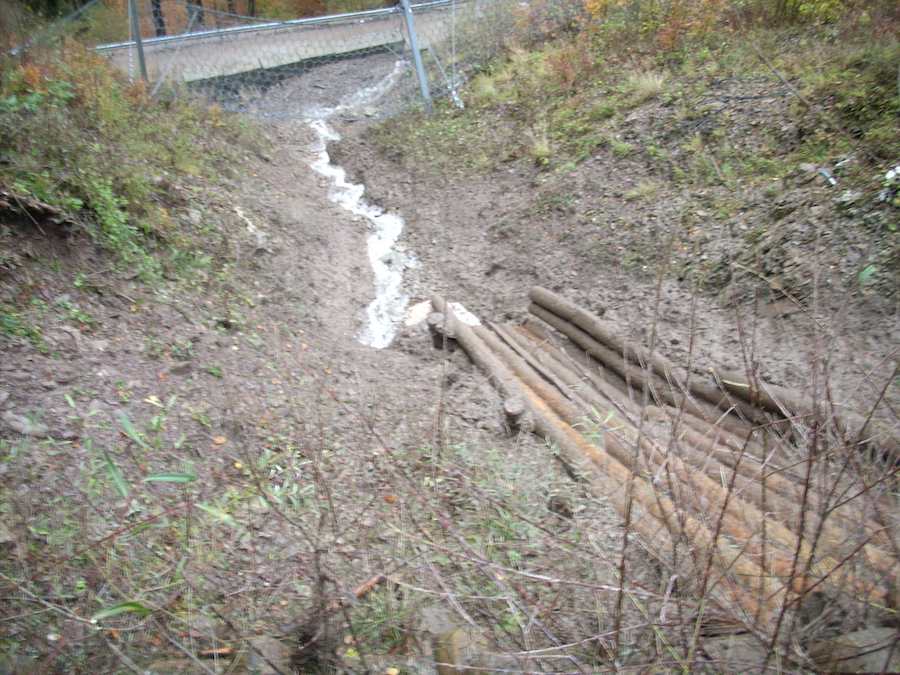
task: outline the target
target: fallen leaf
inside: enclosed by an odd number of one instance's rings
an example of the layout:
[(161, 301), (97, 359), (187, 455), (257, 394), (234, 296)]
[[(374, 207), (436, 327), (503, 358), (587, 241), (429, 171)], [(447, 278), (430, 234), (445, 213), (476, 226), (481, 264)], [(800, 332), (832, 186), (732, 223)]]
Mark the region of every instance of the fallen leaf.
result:
[(227, 438), (224, 436), (215, 436), (212, 440), (213, 444), (218, 445), (223, 445), (227, 442)]
[(397, 499), (398, 499), (396, 495), (392, 494), (389, 494), (384, 496), (384, 501), (389, 504), (393, 504), (396, 503)]

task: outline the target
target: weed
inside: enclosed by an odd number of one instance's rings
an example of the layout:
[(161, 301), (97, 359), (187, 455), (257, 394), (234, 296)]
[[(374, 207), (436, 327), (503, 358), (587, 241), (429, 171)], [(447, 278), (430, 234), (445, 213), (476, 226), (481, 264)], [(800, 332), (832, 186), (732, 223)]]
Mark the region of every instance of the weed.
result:
[(633, 152), (634, 148), (632, 145), (617, 138), (613, 137), (609, 139), (610, 148), (613, 154), (618, 158), (626, 158)]
[(639, 105), (659, 96), (663, 91), (666, 79), (665, 74), (654, 72), (641, 72), (629, 75), (625, 83), (625, 89), (631, 100), (634, 105)]
[(472, 81), (469, 87), (469, 92), (471, 97), (470, 102), (475, 105), (482, 106), (491, 106), (495, 105), (501, 101), (500, 93), (497, 87), (497, 84), (492, 76), (486, 73), (479, 73)]
[(608, 120), (615, 117), (617, 109), (613, 101), (604, 101), (594, 105), (590, 110), (588, 114), (588, 119), (593, 122), (599, 122)]
[(530, 133), (531, 141), (530, 150), (530, 154), (535, 163), (539, 166), (544, 166), (549, 163), (552, 155), (552, 149), (550, 143), (547, 124), (545, 120), (540, 123), (536, 124)]
[(192, 341), (188, 340), (180, 340), (172, 343), (169, 348), (169, 352), (172, 357), (173, 358), (180, 361), (190, 361), (193, 357), (193, 349), (194, 345)]
[(657, 193), (660, 188), (659, 184), (653, 181), (646, 180), (640, 182), (636, 187), (626, 192), (624, 196), (627, 201), (637, 201), (651, 198)]
[(24, 319), (21, 314), (9, 305), (4, 304), (0, 304), (0, 335), (4, 335), (8, 337), (17, 337), (27, 339), (30, 343), (42, 351), (47, 351), (40, 328), (31, 324)]
[(63, 311), (65, 318), (74, 323), (83, 329), (89, 329), (95, 327), (96, 321), (88, 312), (81, 309), (76, 305), (67, 299), (61, 299), (56, 301), (56, 306)]

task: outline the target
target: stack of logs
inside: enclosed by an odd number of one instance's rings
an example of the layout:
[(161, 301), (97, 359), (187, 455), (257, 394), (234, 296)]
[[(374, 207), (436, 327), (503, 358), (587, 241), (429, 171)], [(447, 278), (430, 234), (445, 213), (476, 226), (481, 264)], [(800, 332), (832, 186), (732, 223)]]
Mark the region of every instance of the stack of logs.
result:
[(882, 456), (897, 457), (897, 438), (862, 416), (809, 400), (798, 392), (759, 383), (737, 373), (715, 370), (707, 377), (679, 368), (659, 353), (618, 336), (612, 324), (542, 287), (531, 289), (530, 319), (523, 325), (483, 325), (437, 296), (428, 322), (438, 343), (452, 338), (491, 379), (505, 397), (505, 411), (511, 427), (526, 426), (556, 446), (564, 462), (579, 475), (594, 494), (609, 501), (663, 560), (671, 557), (677, 546), (702, 593), (731, 611), (738, 611), (743, 624), (766, 632), (807, 593), (823, 593), (842, 601), (862, 602), (877, 607), (897, 607), (898, 547), (891, 526), (892, 504), (869, 493), (852, 500), (861, 489), (840, 475), (831, 478), (802, 451), (803, 419), (814, 415), (850, 447), (878, 448)]

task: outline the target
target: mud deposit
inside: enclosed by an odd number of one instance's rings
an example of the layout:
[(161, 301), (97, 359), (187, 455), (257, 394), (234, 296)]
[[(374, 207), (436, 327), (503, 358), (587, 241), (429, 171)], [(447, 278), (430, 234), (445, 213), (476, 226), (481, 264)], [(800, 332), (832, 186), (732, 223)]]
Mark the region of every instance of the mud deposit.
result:
[(346, 101), (332, 108), (314, 108), (305, 112), (310, 127), (317, 137), (311, 148), (317, 157), (310, 167), (330, 180), (329, 198), (351, 213), (364, 218), (369, 222), (372, 230), (367, 239), (368, 256), (375, 277), (375, 298), (366, 308), (366, 323), (358, 335), (360, 342), (371, 347), (382, 348), (389, 346), (406, 311), (408, 297), (402, 290), (404, 269), (414, 263), (413, 257), (400, 251), (397, 246), (404, 224), (400, 214), (388, 213), (364, 200), (365, 185), (347, 182), (345, 170), (331, 163), (327, 147), (329, 143), (339, 141), (341, 136), (329, 126), (328, 120), (336, 115), (359, 110), (364, 107), (374, 105), (391, 90), (408, 65), (405, 61), (398, 61), (391, 72), (378, 82), (355, 93)]

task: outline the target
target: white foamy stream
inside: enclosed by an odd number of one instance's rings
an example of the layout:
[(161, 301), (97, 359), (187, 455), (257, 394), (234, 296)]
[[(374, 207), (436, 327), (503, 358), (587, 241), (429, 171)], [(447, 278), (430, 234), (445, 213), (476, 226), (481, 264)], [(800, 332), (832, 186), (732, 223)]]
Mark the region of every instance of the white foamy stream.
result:
[(340, 136), (326, 121), (334, 115), (374, 104), (393, 87), (407, 66), (406, 62), (398, 61), (391, 72), (379, 82), (356, 93), (348, 100), (333, 108), (307, 111), (307, 122), (316, 135), (313, 150), (317, 156), (310, 166), (313, 170), (330, 179), (329, 198), (348, 211), (367, 220), (371, 229), (367, 240), (368, 256), (374, 273), (375, 287), (375, 299), (366, 307), (366, 323), (357, 336), (360, 343), (379, 349), (389, 346), (405, 316), (409, 299), (403, 290), (403, 271), (414, 263), (414, 257), (397, 249), (397, 243), (404, 227), (404, 221), (399, 215), (387, 212), (364, 199), (365, 185), (348, 182), (345, 169), (331, 163), (327, 148), (327, 143), (339, 140)]

